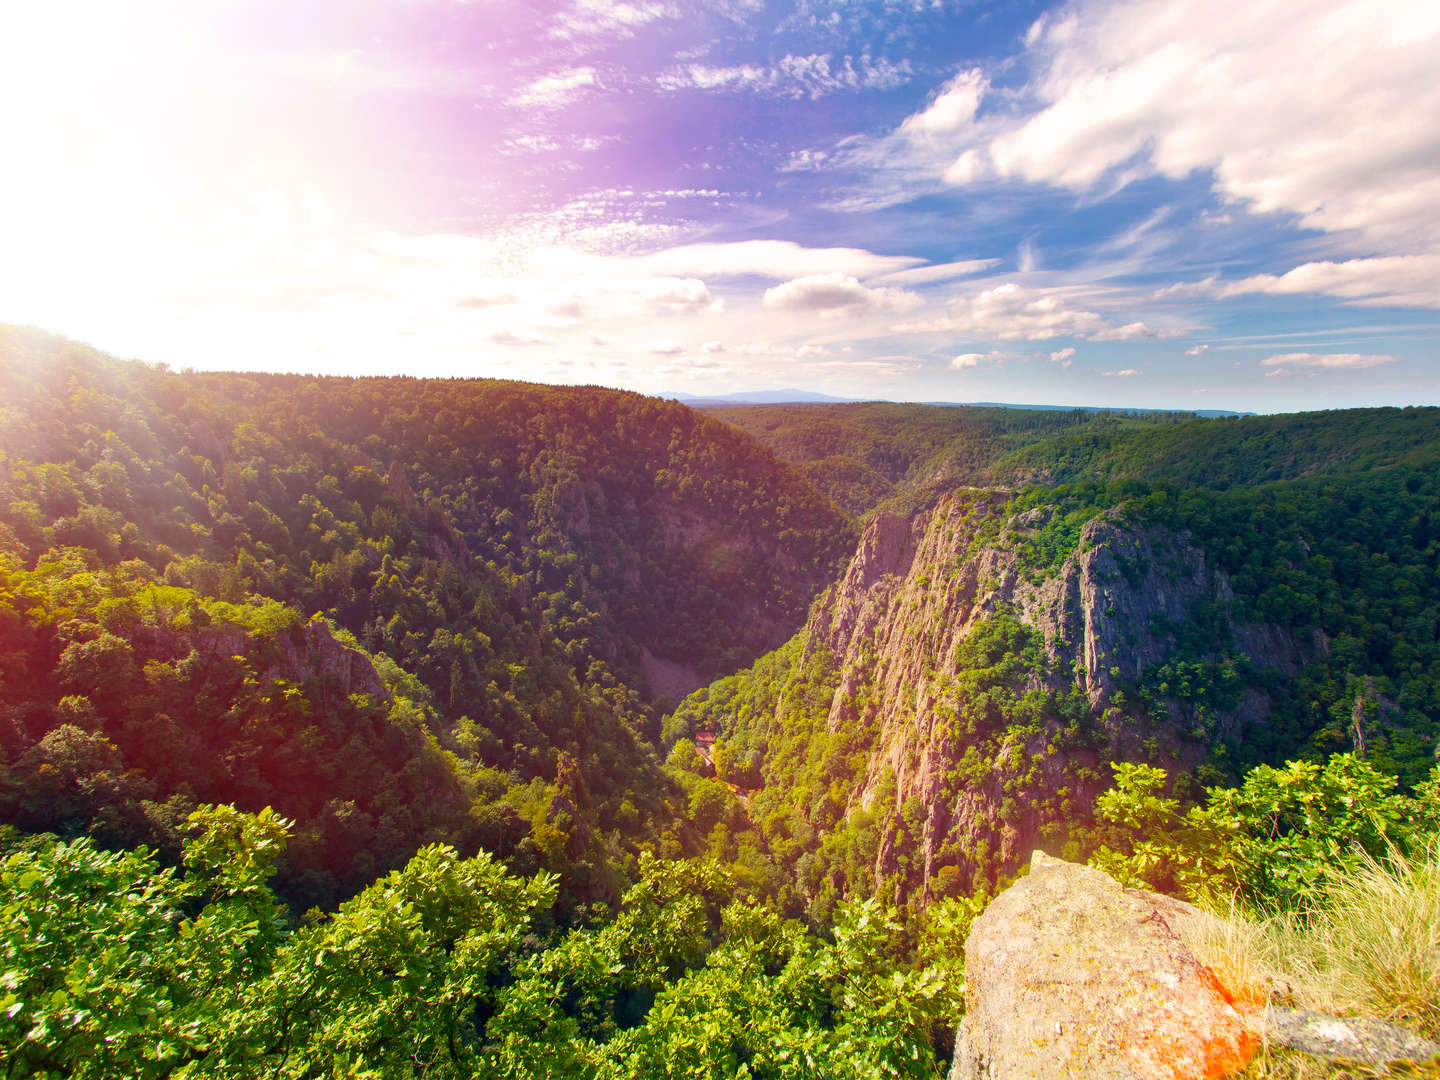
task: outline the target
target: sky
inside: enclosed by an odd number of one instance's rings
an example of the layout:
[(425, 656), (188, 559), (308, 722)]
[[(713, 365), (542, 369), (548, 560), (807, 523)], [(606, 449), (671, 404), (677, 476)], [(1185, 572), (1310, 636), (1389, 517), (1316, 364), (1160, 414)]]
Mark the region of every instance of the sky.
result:
[(120, 355), (181, 368), (497, 377), (697, 395), (792, 387), (844, 397), (1265, 411), (1440, 402), (1440, 4), (1432, 0), (1129, 0), (305, 0), (48, 0), (0, 5), (0, 323), (32, 324)]

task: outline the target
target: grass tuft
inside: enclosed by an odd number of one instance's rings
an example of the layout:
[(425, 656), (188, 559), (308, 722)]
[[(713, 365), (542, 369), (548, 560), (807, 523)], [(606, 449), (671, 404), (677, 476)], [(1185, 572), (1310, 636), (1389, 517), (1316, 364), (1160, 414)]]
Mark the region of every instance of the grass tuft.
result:
[[(1409, 857), (1396, 850), (1382, 860), (1366, 857), (1355, 871), (1331, 882), (1308, 909), (1264, 911), (1229, 909), (1213, 921), (1198, 922), (1186, 932), (1196, 953), (1239, 998), (1253, 997), (1257, 987), (1266, 987), (1272, 1003), (1344, 1016), (1362, 1016), (1402, 1025), (1432, 1039), (1440, 1039), (1440, 842), (1439, 838)], [(1243, 1075), (1258, 1080), (1304, 1080), (1359, 1075), (1292, 1051), (1265, 1048)]]

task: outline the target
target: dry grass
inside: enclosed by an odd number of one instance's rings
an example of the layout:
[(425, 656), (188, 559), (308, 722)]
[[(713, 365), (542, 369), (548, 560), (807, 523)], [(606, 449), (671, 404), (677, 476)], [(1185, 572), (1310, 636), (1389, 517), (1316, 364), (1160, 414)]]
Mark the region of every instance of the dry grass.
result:
[[(1192, 927), (1188, 935), (1197, 954), (1240, 999), (1268, 996), (1273, 1003), (1345, 1016), (1363, 1016), (1403, 1025), (1433, 1039), (1440, 1038), (1440, 842), (1409, 858), (1397, 852), (1384, 860), (1367, 859), (1356, 872), (1334, 883), (1309, 910), (1298, 912), (1223, 912), (1216, 921)], [(1265, 1049), (1245, 1075), (1270, 1080), (1315, 1080), (1368, 1075), (1361, 1071), (1339, 1069), (1295, 1052)]]

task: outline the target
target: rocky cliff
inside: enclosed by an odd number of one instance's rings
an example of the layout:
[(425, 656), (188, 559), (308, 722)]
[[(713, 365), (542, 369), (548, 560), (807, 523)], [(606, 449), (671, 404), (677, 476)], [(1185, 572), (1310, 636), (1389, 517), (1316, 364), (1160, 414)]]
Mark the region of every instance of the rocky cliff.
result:
[(1300, 639), (1282, 628), (1235, 621), (1231, 584), (1188, 533), (1141, 523), (1120, 509), (1076, 515), (1048, 505), (1009, 515), (1006, 493), (959, 488), (916, 517), (881, 515), (871, 521), (842, 579), (815, 609), (804, 634), (805, 666), (830, 671), (827, 727), (832, 736), (847, 734), (865, 756), (848, 796), (846, 816), (864, 815), (876, 832), (872, 867), (877, 886), (889, 882), (899, 893), (932, 895), (960, 890), (1017, 864), (1040, 840), (1063, 841), (1062, 824), (1085, 819), (1096, 794), (1109, 784), (1108, 761), (1147, 759), (1190, 773), (1206, 761), (1217, 739), (1267, 718), (1270, 702), (1245, 675), (1263, 670), (1292, 671), (1324, 643)]

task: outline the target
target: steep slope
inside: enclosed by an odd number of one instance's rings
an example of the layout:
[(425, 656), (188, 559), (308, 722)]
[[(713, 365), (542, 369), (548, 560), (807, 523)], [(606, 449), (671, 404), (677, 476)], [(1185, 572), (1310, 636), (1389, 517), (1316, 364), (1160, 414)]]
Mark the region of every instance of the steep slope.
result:
[[(12, 577), (60, 563), (125, 582), (187, 590), (201, 606), (275, 601), (302, 625), (318, 614), (407, 683), (420, 712), (394, 727), (418, 726), (473, 791), (480, 816), (506, 817), (504, 844), (539, 865), (571, 874), (572, 895), (614, 895), (612, 864), (658, 821), (675, 818), (651, 754), (654, 697), (682, 693), (786, 640), (853, 540), (844, 517), (786, 466), (745, 436), (680, 405), (597, 388), (558, 388), (473, 380), (348, 379), (173, 373), (119, 361), (35, 331), (0, 331), (0, 545)], [(38, 654), (50, 659), (111, 632), (142, 654), (151, 614), (106, 629), (99, 593), (66, 616), (26, 623), (23, 609), (8, 614), (51, 640)], [(7, 681), (0, 707), (24, 713), (26, 722), (0, 729), (1, 766), (17, 762), (65, 722), (58, 694), (24, 697)], [(121, 770), (147, 771), (115, 736), (126, 701), (102, 692), (81, 728), (116, 742)], [(446, 821), (403, 831), (408, 841), (384, 846), (386, 866), (397, 865), (429, 827), (472, 848), (481, 832)], [(211, 745), (211, 719), (199, 699), (169, 716), (202, 747)], [(207, 780), (200, 769), (187, 797), (201, 801), (246, 794)], [(355, 758), (342, 767), (361, 777), (377, 762)], [(240, 801), (258, 810), (263, 784)], [(364, 753), (384, 755), (384, 738)]]
[(845, 575), (815, 608), (803, 633), (753, 668), (694, 695), (665, 723), (668, 740), (717, 731), (712, 758), (746, 794), (744, 830), (798, 900), (823, 910), (835, 894), (875, 891), (914, 897), (964, 893), (1011, 869), (1038, 843), (1081, 842), (1095, 796), (1110, 784), (1109, 761), (1150, 760), (1180, 773), (1179, 795), (1225, 780), (1255, 762), (1362, 747), (1380, 767), (1417, 784), (1429, 769), (1440, 732), (1440, 546), (1429, 523), (1440, 508), (1440, 486), (1429, 471), (1397, 467), (1368, 480), (1293, 483), (1227, 494), (1140, 487), (1034, 489), (1020, 497), (979, 489), (954, 489), (915, 517), (879, 513), (870, 521)]

